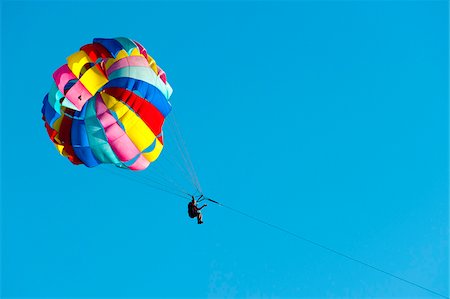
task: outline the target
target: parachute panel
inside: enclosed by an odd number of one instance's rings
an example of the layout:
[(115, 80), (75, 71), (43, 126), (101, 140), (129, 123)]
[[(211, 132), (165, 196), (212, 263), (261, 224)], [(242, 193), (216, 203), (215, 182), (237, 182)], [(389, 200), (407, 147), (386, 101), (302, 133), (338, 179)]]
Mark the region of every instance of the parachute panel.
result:
[(165, 74), (141, 44), (128, 38), (121, 37), (111, 39), (97, 38), (90, 44), (85, 45), (67, 58), (67, 63), (57, 69), (53, 75), (54, 82), (43, 101), (42, 115), (49, 137), (62, 155), (67, 157), (73, 164), (82, 164), (92, 167), (105, 163), (114, 164), (119, 167), (140, 170), (147, 168), (150, 163), (156, 160), (163, 148), (162, 131), (164, 120), (171, 110), (169, 100), (172, 90), (165, 78)]

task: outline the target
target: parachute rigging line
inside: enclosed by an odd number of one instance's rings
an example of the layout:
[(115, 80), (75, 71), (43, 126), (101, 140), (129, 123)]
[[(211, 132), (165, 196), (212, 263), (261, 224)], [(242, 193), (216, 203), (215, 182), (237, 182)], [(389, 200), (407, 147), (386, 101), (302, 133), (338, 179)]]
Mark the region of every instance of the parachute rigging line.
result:
[(160, 155), (160, 159), (166, 161), (173, 166), (174, 166), (180, 170), (180, 174), (182, 175), (185, 180), (186, 178), (188, 182), (189, 181), (191, 180), (189, 174), (188, 174), (186, 169), (183, 167), (176, 161), (172, 159), (169, 159), (165, 153), (162, 153), (161, 157)]
[(162, 168), (158, 169), (158, 167), (153, 168), (153, 172), (149, 172), (148, 175), (150, 178), (154, 178), (151, 176), (153, 173), (157, 175), (155, 178), (155, 181), (157, 181), (156, 179), (158, 178), (164, 181), (164, 183), (186, 194), (189, 194), (176, 180), (171, 178)]
[(234, 208), (223, 204), (209, 198), (204, 198), (200, 200), (207, 200), (225, 208), (236, 213), (277, 230), (303, 241), (346, 259), (354, 262), (376, 271), (396, 279), (405, 283), (423, 290), (442, 298), (450, 299), (449, 297), (419, 284), (399, 276), (375, 266), (361, 260), (322, 244), (304, 237), (296, 233), (290, 231), (277, 225), (275, 225)]
[(175, 114), (173, 114), (173, 118), (176, 130), (177, 130), (178, 134), (179, 137), (181, 141), (182, 149), (184, 149), (185, 154), (187, 158), (188, 164), (189, 164), (193, 174), (194, 174), (194, 179), (196, 183), (197, 189), (201, 194), (202, 192), (202, 190), (199, 179), (196, 172), (186, 145), (183, 137), (179, 128), (178, 124), (176, 120)]
[(177, 190), (165, 185), (149, 179), (143, 177), (142, 176), (140, 180), (139, 177), (133, 177), (126, 175), (122, 172), (117, 172), (106, 167), (99, 167), (98, 169), (109, 172), (111, 174), (123, 177), (135, 182), (146, 185), (147, 186), (173, 195), (182, 198), (188, 198), (188, 194), (181, 191), (177, 191)]
[[(450, 299), (449, 297), (419, 284), (399, 276), (375, 266), (334, 249), (330, 247), (299, 235), (277, 225), (268, 222), (232, 207), (207, 197), (203, 197), (198, 202), (205, 200), (207, 200), (240, 215), (259, 223), (289, 235), (295, 238), (339, 256), (386, 275), (396, 279), (405, 283), (423, 290), (442, 298)], [(190, 198), (190, 194), (178, 191), (170, 190), (165, 189), (163, 185), (159, 186), (152, 185), (123, 174), (123, 173), (114, 172), (104, 167), (102, 169), (107, 171), (115, 175), (121, 176), (126, 178), (162, 191), (184, 199)]]
[(185, 167), (189, 173), (189, 175), (194, 186), (199, 193), (203, 193), (199, 181), (199, 180), (195, 170), (191, 159), (182, 135), (176, 120), (174, 111), (173, 110), (169, 118), (173, 121), (167, 121), (171, 127), (174, 134), (175, 140), (176, 145), (183, 160)]
[(176, 144), (180, 154), (183, 159), (184, 164), (189, 174), (190, 180), (192, 183), (192, 184), (198, 192), (201, 192), (195, 178), (195, 174), (191, 168), (183, 149), (177, 132), (176, 134), (175, 132)]
[[(172, 124), (169, 123), (170, 130), (175, 132), (173, 132), (175, 136), (171, 136), (174, 138), (174, 143), (176, 146), (177, 151), (178, 149), (178, 153), (182, 159), (183, 163), (184, 166), (180, 166), (185, 172), (187, 172), (189, 180), (192, 184), (197, 190), (198, 192), (198, 189), (194, 179), (194, 175), (191, 170), (187, 161), (187, 159), (181, 147), (181, 143), (174, 128)], [(169, 159), (166, 160), (170, 161)]]

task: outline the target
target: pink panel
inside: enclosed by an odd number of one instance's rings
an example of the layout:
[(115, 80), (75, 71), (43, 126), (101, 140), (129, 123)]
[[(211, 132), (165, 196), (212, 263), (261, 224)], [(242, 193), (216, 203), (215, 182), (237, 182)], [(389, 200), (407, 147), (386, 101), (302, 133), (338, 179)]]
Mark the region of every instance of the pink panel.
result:
[(150, 162), (141, 154), (140, 154), (138, 159), (130, 166), (129, 167), (130, 169), (135, 170), (143, 170), (147, 168), (149, 166)]
[(144, 57), (140, 56), (130, 56), (121, 59), (116, 62), (110, 66), (110, 67), (107, 71), (108, 76), (113, 72), (119, 69), (130, 66), (148, 66), (148, 62)]
[(64, 94), (64, 88), (67, 83), (71, 80), (76, 79), (78, 79), (71, 71), (68, 66), (67, 63), (59, 68), (53, 73), (53, 77), (57, 86), (60, 91), (60, 92)]
[[(123, 162), (129, 161), (135, 157), (139, 155), (139, 157), (132, 165), (132, 169), (136, 170), (145, 169), (149, 164), (149, 162), (143, 157), (138, 149), (118, 124), (114, 117), (111, 114), (102, 100), (100, 96), (97, 96), (96, 104), (97, 116), (105, 130), (106, 135), (109, 143), (111, 147), (119, 159)], [(146, 163), (142, 159), (148, 162)]]
[(78, 110), (81, 110), (84, 105), (92, 96), (92, 95), (84, 86), (81, 82), (82, 81), (78, 81), (69, 89), (65, 96), (66, 98), (76, 106)]
[(140, 154), (140, 152), (131, 141), (128, 136), (124, 134), (112, 141), (110, 141), (110, 136), (112, 140), (115, 136), (114, 135), (108, 136), (108, 132), (106, 132), (106, 134), (108, 138), (109, 143), (111, 147), (122, 162), (126, 162), (129, 161), (135, 157)]
[[(114, 124), (107, 126), (106, 124), (105, 126), (103, 121), (104, 117), (100, 116), (99, 119), (104, 126), (106, 135), (110, 144), (120, 138), (124, 135), (128, 138), (129, 137), (124, 134), (126, 134), (122, 128), (116, 123), (118, 122), (114, 122)], [(106, 115), (107, 113), (103, 114)]]
[(97, 115), (102, 114), (108, 111), (108, 109), (106, 105), (104, 103), (100, 94), (97, 94), (96, 99), (96, 111)]
[[(111, 113), (107, 113), (103, 112), (102, 114), (97, 114), (97, 116), (100, 121), (105, 128), (117, 123), (117, 122), (116, 118), (113, 117)], [(97, 113), (99, 113), (98, 110)]]

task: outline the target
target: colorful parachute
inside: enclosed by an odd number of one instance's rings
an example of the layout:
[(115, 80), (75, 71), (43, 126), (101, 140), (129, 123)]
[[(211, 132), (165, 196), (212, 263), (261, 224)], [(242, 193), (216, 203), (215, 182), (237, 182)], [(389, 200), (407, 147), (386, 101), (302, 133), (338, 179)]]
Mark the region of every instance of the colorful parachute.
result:
[(119, 167), (140, 170), (147, 168), (149, 164), (157, 159), (163, 147), (163, 136), (162, 127), (165, 118), (171, 110), (171, 105), (168, 100), (171, 95), (172, 90), (166, 79), (165, 73), (147, 53), (144, 47), (137, 42), (126, 38), (103, 39), (95, 38), (92, 44), (88, 44), (67, 58), (67, 62), (53, 73), (54, 81), (50, 90), (43, 100), (42, 116), (50, 138), (60, 153), (65, 156), (74, 164), (83, 164), (89, 167), (93, 167), (103, 163), (112, 163)]

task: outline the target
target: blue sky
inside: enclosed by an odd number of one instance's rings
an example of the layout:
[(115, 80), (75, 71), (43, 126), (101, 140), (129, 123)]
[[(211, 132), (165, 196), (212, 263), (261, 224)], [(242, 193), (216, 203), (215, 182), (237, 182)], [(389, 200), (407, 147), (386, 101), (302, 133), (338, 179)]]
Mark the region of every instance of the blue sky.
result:
[[(171, 102), (204, 191), (210, 196), (232, 207), (449, 296), (449, 258), (448, 3), (444, 1), (385, 1), (187, 2), (28, 2), (2, 1), (1, 22), (1, 297), (6, 298), (95, 298), (100, 297), (189, 298), (437, 298), (431, 294), (313, 246), (219, 206), (209, 205), (204, 212), (205, 224), (200, 226), (186, 216), (186, 201), (104, 170), (73, 166), (57, 153), (48, 138), (40, 114), (42, 99), (49, 89), (53, 71), (65, 62), (65, 58), (96, 37), (126, 36), (141, 42), (167, 73), (174, 91)], [(151, 175), (152, 168), (136, 175), (136, 179)]]

